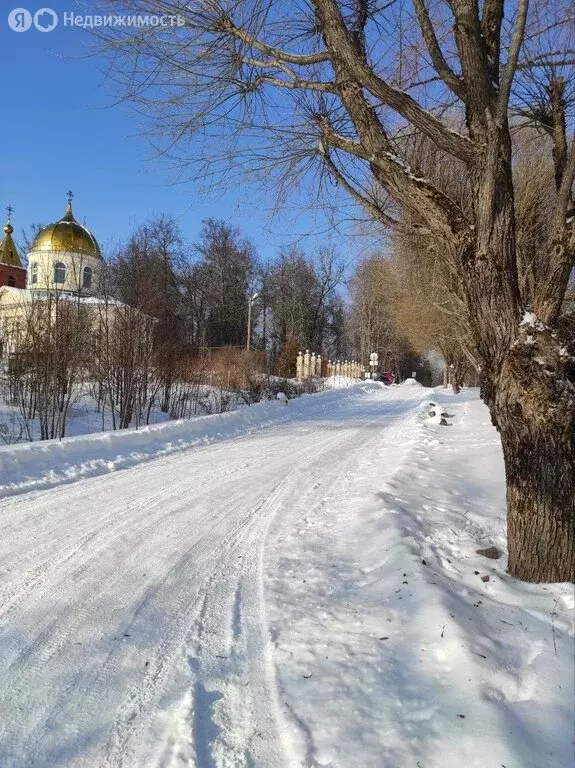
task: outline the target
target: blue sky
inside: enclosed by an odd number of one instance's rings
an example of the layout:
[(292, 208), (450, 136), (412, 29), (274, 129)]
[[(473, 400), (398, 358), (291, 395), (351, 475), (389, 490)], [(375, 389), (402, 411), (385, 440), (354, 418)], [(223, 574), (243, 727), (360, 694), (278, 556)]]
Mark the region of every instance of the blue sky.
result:
[[(192, 184), (175, 185), (169, 168), (153, 158), (153, 151), (143, 135), (143, 127), (128, 105), (116, 103), (116, 95), (101, 71), (102, 61), (93, 52), (93, 39), (87, 30), (62, 25), (63, 12), (85, 13), (87, 9), (76, 7), (73, 0), (61, 2), (57, 0), (49, 4), (60, 16), (60, 25), (50, 33), (43, 33), (32, 27), (29, 31), (18, 33), (11, 30), (7, 22), (8, 13), (18, 4), (6, 3), (0, 22), (0, 52), (4, 71), (2, 171), (0, 175), (0, 205), (3, 209), (10, 203), (14, 208), (13, 220), (17, 233), (33, 223), (49, 223), (64, 214), (67, 190), (72, 189), (75, 196), (74, 209), (77, 217), (91, 228), (106, 251), (127, 235), (134, 226), (153, 214), (165, 213), (174, 216), (188, 240), (196, 239), (203, 219), (209, 216), (222, 218), (239, 227), (255, 244), (264, 259), (274, 258), (280, 246), (299, 240), (301, 233), (316, 233), (300, 241), (303, 248), (310, 249), (326, 239), (326, 220), (314, 214), (282, 212), (271, 220), (261, 204), (254, 204), (253, 190), (223, 189), (209, 197)], [(338, 239), (340, 248), (350, 260), (369, 245), (363, 238), (342, 241)], [(24, 6), (34, 13), (42, 6), (24, 2)]]

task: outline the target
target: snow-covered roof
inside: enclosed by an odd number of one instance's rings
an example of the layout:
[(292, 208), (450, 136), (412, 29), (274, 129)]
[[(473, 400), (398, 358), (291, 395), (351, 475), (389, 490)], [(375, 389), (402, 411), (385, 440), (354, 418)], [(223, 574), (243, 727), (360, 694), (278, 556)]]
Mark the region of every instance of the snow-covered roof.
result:
[[(94, 306), (105, 306), (119, 308), (129, 306), (117, 299), (91, 296), (84, 296), (76, 294), (62, 292), (60, 293), (54, 292), (53, 297), (56, 295), (59, 301), (64, 301), (77, 302), (83, 305)], [(49, 296), (49, 292), (40, 291), (29, 289), (20, 289), (9, 286), (2, 286), (0, 289), (0, 296), (5, 295), (12, 296), (15, 302), (27, 302), (33, 300), (47, 300)]]

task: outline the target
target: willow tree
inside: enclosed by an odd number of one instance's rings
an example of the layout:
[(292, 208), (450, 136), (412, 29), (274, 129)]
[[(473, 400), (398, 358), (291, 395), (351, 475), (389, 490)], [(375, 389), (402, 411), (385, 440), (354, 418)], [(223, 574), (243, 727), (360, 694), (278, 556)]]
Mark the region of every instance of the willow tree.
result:
[[(205, 173), (225, 176), (232, 169), (258, 169), (285, 194), (294, 183), (330, 179), (386, 228), (407, 228), (429, 238), (456, 273), (481, 368), (485, 399), (501, 437), (507, 478), (509, 568), (512, 575), (532, 581), (558, 581), (574, 579), (575, 444), (575, 407), (574, 368), (557, 327), (575, 252), (573, 185), (575, 169), (575, 147), (568, 133), (573, 14), (569, 0), (234, 0), (178, 2), (127, 0), (103, 3), (108, 11), (180, 16), (181, 26), (104, 28), (105, 46), (111, 57), (111, 72), (140, 110), (158, 119), (158, 128), (170, 138), (165, 150), (204, 165)], [(514, 199), (512, 128), (524, 121), (546, 133), (554, 166), (553, 213), (530, 280), (520, 280)], [(411, 135), (423, 135), (444, 158), (457, 164), (468, 182), (469, 196), (464, 206), (416, 167), (411, 168), (404, 150)]]

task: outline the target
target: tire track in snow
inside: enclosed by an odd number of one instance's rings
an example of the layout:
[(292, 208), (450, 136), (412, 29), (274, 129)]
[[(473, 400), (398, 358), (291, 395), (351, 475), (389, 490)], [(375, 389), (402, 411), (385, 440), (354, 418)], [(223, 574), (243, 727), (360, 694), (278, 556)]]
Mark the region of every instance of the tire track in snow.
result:
[[(102, 518), (98, 516), (95, 528), (92, 517), (85, 527), (88, 531), (78, 536), (77, 532), (68, 534), (71, 544), (69, 551), (62, 555), (61, 545), (53, 529), (36, 531), (36, 538), (44, 538), (45, 544), (30, 549), (27, 537), (19, 530), (18, 537), (25, 552), (10, 563), (10, 570), (18, 571), (26, 562), (34, 563), (33, 567), (20, 573), (20, 581), (6, 583), (0, 587), (0, 620), (14, 604), (19, 601), (37, 585), (39, 581), (48, 576), (53, 577), (55, 571), (65, 565), (73, 557), (86, 554), (82, 550), (96, 538), (106, 535), (104, 546), (109, 545), (110, 536), (116, 537), (134, 525), (130, 515), (141, 507), (141, 500), (127, 497), (121, 502), (121, 510), (117, 510), (118, 504)], [(247, 462), (244, 466), (215, 473), (201, 482), (195, 490), (196, 493), (205, 492), (212, 486), (233, 475), (241, 478), (252, 470), (252, 465)], [(146, 512), (159, 506), (166, 500), (166, 492), (162, 491), (149, 499)], [(62, 489), (51, 489), (49, 493), (61, 494)], [(179, 487), (186, 488), (189, 481), (181, 481)], [(9, 569), (0, 569), (0, 575), (5, 574)], [(54, 557), (53, 552), (55, 548), (60, 556)], [(169, 495), (174, 495), (176, 489), (172, 488)], [(0, 502), (0, 516), (3, 510)]]
[[(256, 531), (261, 527), (260, 518), (271, 498), (281, 491), (287, 478), (270, 492), (265, 493), (264, 500), (239, 516), (240, 521), (203, 562), (215, 560), (216, 566), (203, 571), (201, 567), (197, 568), (194, 575), (203, 577), (202, 594), (186, 607), (177, 612), (179, 618), (166, 631), (149, 676), (153, 683), (142, 685), (141, 681), (132, 688), (118, 714), (102, 765), (111, 766), (138, 765), (138, 757), (130, 754), (130, 743), (146, 725), (146, 716), (169, 669), (175, 654), (185, 648), (190, 639), (185, 642), (192, 626), (204, 627), (211, 595), (216, 594), (223, 584), (225, 594), (229, 593), (230, 559), (244, 558)], [(246, 498), (232, 504), (224, 516), (230, 518), (232, 511), (246, 507)], [(298, 456), (311, 454), (317, 449), (307, 447), (302, 451), (295, 452)], [(188, 558), (184, 557), (179, 565), (185, 570)], [(261, 496), (261, 489), (256, 489), (254, 498)], [(175, 579), (181, 581), (182, 575)]]
[[(140, 523), (134, 536), (134, 522), (129, 515), (123, 515), (120, 524), (112, 528), (107, 537), (98, 542), (75, 569), (64, 569), (55, 581), (65, 590), (61, 598), (65, 608), (43, 626), (44, 615), (40, 614), (35, 624), (27, 627), (26, 635), (34, 638), (33, 642), (17, 654), (20, 637), (14, 637), (11, 645), (5, 646), (2, 658), (5, 665), (12, 655), (12, 661), (4, 670), (5, 677), (16, 662), (18, 666), (10, 683), (12, 694), (25, 691), (30, 685), (37, 673), (37, 669), (60, 653), (83, 626), (91, 624), (93, 615), (99, 606), (94, 606), (93, 595), (98, 593), (100, 582), (98, 562), (103, 555), (114, 560), (114, 543), (129, 533), (133, 560), (136, 554), (143, 563), (148, 560), (157, 544), (153, 532), (161, 525), (166, 536), (165, 527), (169, 519), (181, 515), (181, 504), (171, 511), (160, 508), (172, 497), (180, 495), (178, 488), (156, 494), (152, 503), (146, 505), (147, 516), (152, 508), (160, 511), (144, 525)], [(205, 539), (215, 531), (225, 518), (236, 516), (241, 503), (231, 503), (211, 520), (208, 527), (203, 527), (201, 539), (187, 551), (193, 550), (198, 543), (205, 547)], [(231, 473), (227, 470), (222, 473), (213, 473), (198, 487), (201, 492), (211, 494), (222, 478)], [(35, 605), (47, 597), (54, 588), (53, 582), (47, 582), (34, 592)], [(178, 536), (183, 539), (194, 534), (197, 524), (195, 520), (189, 520), (184, 528), (177, 527)], [(106, 586), (112, 591), (119, 590), (126, 571), (120, 570), (114, 574), (114, 581)], [(114, 647), (104, 665), (104, 673), (113, 674), (113, 664), (109, 661), (117, 656)], [(26, 750), (31, 757), (36, 749), (34, 738)], [(95, 688), (105, 675), (100, 675), (87, 690)], [(61, 707), (61, 702), (55, 701), (50, 713)], [(152, 598), (149, 593), (143, 606)], [(131, 624), (123, 628), (129, 633)], [(83, 688), (80, 682), (73, 687)], [(172, 568), (162, 581), (169, 577)], [(140, 500), (134, 507), (142, 505)], [(0, 738), (2, 733), (2, 727), (0, 723)]]
[[(64, 591), (60, 598), (64, 610), (57, 611), (46, 625), (44, 612), (38, 612), (35, 622), (27, 624), (25, 635), (13, 635), (8, 644), (2, 642), (2, 673), (12, 696), (22, 693), (30, 686), (40, 667), (60, 653), (84, 625), (90, 625), (94, 611), (100, 606), (93, 606), (93, 596), (98, 593), (101, 578), (97, 566), (102, 555), (114, 560), (113, 544), (131, 532), (132, 557), (136, 552), (145, 563), (157, 545), (153, 532), (160, 525), (165, 526), (168, 518), (176, 516), (181, 509), (166, 513), (161, 507), (170, 495), (174, 495), (174, 488), (167, 493), (163, 490), (147, 508), (148, 513), (151, 507), (160, 510), (147, 524), (137, 526), (137, 539), (133, 535), (134, 521), (124, 515), (119, 525), (114, 527), (103, 540), (88, 553), (84, 552), (84, 557), (75, 568), (63, 568), (61, 573), (51, 573), (52, 580), (33, 591), (34, 605), (38, 605), (54, 591), (55, 582)], [(202, 490), (207, 492), (226, 473), (216, 474), (203, 484)], [(107, 589), (120, 588), (125, 571), (119, 570), (114, 576), (114, 580)], [(224, 515), (219, 515), (202, 533), (204, 538), (215, 530)], [(178, 533), (183, 536), (194, 533), (196, 521), (188, 521), (187, 528), (179, 529)], [(63, 566), (71, 566), (70, 557), (62, 561)], [(17, 664), (12, 679), (8, 679), (8, 673)], [(32, 643), (21, 647), (28, 637), (33, 637)], [(32, 743), (27, 751), (31, 756), (33, 749)], [(56, 701), (51, 712), (61, 705)], [(0, 738), (2, 733), (2, 726), (0, 722)], [(76, 550), (76, 557), (82, 550)], [(231, 505), (234, 511), (237, 505)]]
[[(161, 535), (167, 536), (166, 525), (174, 517), (173, 528), (183, 541), (194, 535), (197, 524), (192, 518), (184, 528), (179, 527), (179, 518), (182, 513), (181, 502), (171, 511), (168, 504), (170, 498), (180, 496), (178, 487), (156, 494), (152, 503), (146, 504), (146, 518), (140, 522), (135, 530), (130, 515), (124, 515), (119, 525), (112, 528), (107, 537), (94, 544), (75, 568), (64, 568), (60, 574), (52, 573), (52, 582), (47, 582), (33, 592), (35, 605), (49, 596), (55, 585), (64, 590), (59, 600), (65, 607), (56, 612), (46, 625), (43, 613), (38, 615), (36, 623), (27, 627), (26, 635), (34, 638), (33, 642), (18, 653), (22, 637), (15, 637), (11, 647), (6, 647), (2, 656), (5, 664), (12, 655), (12, 664), (8, 664), (5, 676), (16, 662), (17, 666), (10, 681), (11, 693), (24, 692), (31, 684), (39, 668), (58, 656), (78, 637), (82, 627), (93, 625), (95, 613), (102, 608), (93, 596), (99, 594), (100, 583), (99, 564), (104, 572), (112, 571), (114, 579), (105, 586), (111, 593), (120, 592), (129, 569), (113, 571), (116, 545), (121, 548), (124, 539), (130, 542), (131, 556), (146, 564), (158, 542), (153, 532), (161, 528)], [(116, 663), (124, 650), (117, 642), (103, 663), (102, 673), (95, 678), (89, 676), (90, 685), (83, 685), (84, 675), (80, 674), (70, 685), (79, 691), (86, 689), (85, 704), (89, 710), (91, 702), (90, 690), (96, 690), (106, 675), (114, 676)], [(200, 550), (206, 547), (206, 540), (227, 519), (241, 519), (245, 499), (223, 507), (201, 530)], [(210, 473), (210, 477), (198, 486), (199, 490), (211, 497), (223, 476), (231, 474), (227, 471), (223, 473)], [(146, 591), (142, 606), (143, 611), (153, 601), (154, 593), (159, 591), (159, 587)], [(28, 743), (27, 752), (31, 757), (35, 752), (42, 730), (38, 730), (37, 736)], [(224, 542), (224, 549), (213, 552), (209, 549), (209, 557), (226, 560), (226, 546)], [(63, 705), (57, 697), (48, 713), (48, 717)], [(148, 671), (159, 681), (161, 676), (156, 673), (153, 658)], [(121, 629), (132, 635), (133, 621)], [(259, 459), (272, 459), (268, 451), (263, 451)], [(307, 447), (294, 455), (309, 453), (311, 449)], [(201, 585), (202, 572), (198, 571), (198, 580)], [(161, 583), (169, 578), (170, 572), (161, 579)], [(149, 515), (152, 508), (157, 510), (157, 514)], [(170, 634), (169, 625), (164, 632)]]
[[(266, 538), (273, 523), (281, 511), (288, 513), (290, 521), (314, 509), (310, 499), (320, 493), (324, 496), (338, 481), (342, 466), (348, 463), (347, 453), (352, 449), (364, 448), (365, 440), (360, 431), (348, 429), (344, 434), (317, 444), (313, 450), (312, 459), (293, 469), (269, 497), (263, 500), (258, 511), (267, 513), (260, 524), (252, 526), (243, 542), (244, 554), (238, 567), (224, 580), (218, 580), (215, 591), (208, 588), (201, 616), (195, 655), (190, 660), (190, 666), (197, 678), (194, 700), (194, 732), (196, 748), (196, 767), (201, 768), (235, 768), (297, 766), (302, 765), (290, 735), (291, 722), (285, 716), (279, 694), (266, 615), (264, 587), (264, 558)], [(323, 481), (301, 486), (319, 465)], [(347, 456), (342, 460), (342, 451), (345, 447)]]

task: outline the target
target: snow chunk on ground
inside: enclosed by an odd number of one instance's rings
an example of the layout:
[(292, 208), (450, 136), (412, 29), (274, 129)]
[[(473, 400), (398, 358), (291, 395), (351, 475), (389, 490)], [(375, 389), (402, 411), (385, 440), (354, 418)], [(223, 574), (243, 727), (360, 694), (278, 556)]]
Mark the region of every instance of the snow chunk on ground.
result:
[(531, 311), (525, 311), (519, 327), (530, 328), (535, 330), (542, 331), (546, 328), (545, 324), (537, 318), (535, 314)]
[(401, 386), (417, 386), (421, 387), (422, 385), (414, 378), (410, 378), (405, 379), (402, 383)]

